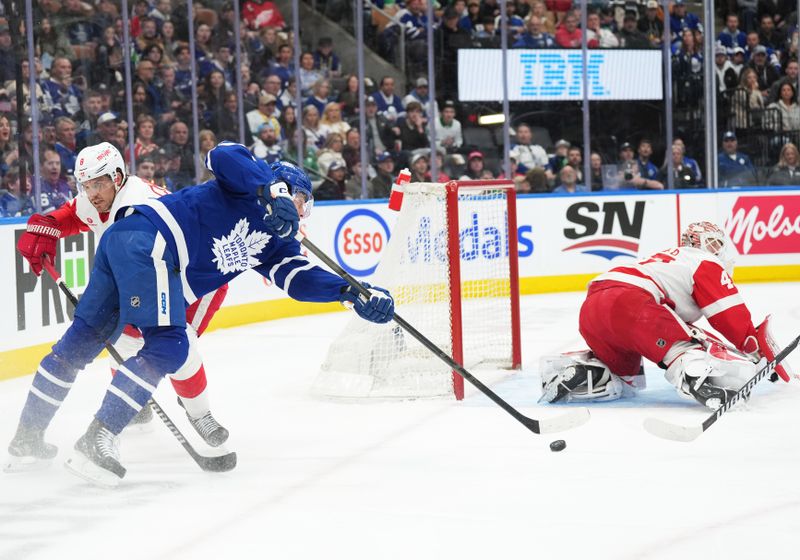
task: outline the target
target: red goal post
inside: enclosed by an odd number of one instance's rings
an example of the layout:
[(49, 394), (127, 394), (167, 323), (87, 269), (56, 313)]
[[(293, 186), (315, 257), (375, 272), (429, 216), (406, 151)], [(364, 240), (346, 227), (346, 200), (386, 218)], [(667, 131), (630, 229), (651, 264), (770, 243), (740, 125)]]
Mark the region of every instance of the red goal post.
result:
[[(517, 369), (521, 367), (521, 351), (516, 201), (513, 182), (501, 181), (452, 181), (445, 183), (409, 183), (404, 185), (401, 208), (376, 270), (368, 282), (387, 288), (393, 295), (398, 311), (408, 323), (466, 368)], [(312, 389), (319, 395), (348, 398), (412, 398), (455, 395), (458, 400), (464, 397), (464, 380), (410, 335), (406, 337), (398, 324), (374, 325), (354, 316), (331, 346)]]

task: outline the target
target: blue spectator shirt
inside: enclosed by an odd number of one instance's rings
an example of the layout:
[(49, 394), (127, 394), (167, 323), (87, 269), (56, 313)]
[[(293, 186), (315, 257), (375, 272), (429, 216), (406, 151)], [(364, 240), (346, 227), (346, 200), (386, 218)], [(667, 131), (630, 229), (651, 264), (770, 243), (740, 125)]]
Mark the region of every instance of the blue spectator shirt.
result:
[(332, 72), (339, 72), (341, 69), (341, 63), (339, 58), (336, 54), (332, 52), (327, 57), (318, 51), (313, 53), (314, 61), (314, 68), (320, 70), (328, 78)]
[(399, 96), (393, 94), (390, 99), (385, 97), (382, 90), (372, 94), (377, 106), (378, 112), (383, 115), (390, 106), (394, 107), (397, 113), (398, 117), (405, 116), (405, 109), (402, 104), (402, 101)]
[(670, 15), (670, 21), (672, 37), (672, 42), (680, 42), (682, 31), (687, 28), (694, 30), (698, 30), (702, 32), (703, 28), (702, 24), (697, 16), (691, 13), (687, 12), (683, 18), (679, 18), (674, 15)]
[(551, 48), (555, 46), (555, 41), (553, 36), (547, 33), (542, 33), (536, 37), (525, 31), (512, 46), (512, 48)]
[(22, 198), (18, 198), (10, 192), (5, 192), (0, 199), (0, 216), (5, 217), (12, 217), (27, 216), (33, 214), (35, 210), (32, 197), (30, 196), (26, 196)]
[(643, 178), (650, 180), (650, 179), (654, 180), (659, 176), (659, 171), (657, 167), (650, 161), (645, 164), (638, 158), (636, 158), (640, 173)]
[(746, 49), (746, 34), (738, 29), (736, 34), (732, 35), (726, 27), (720, 33), (717, 39), (717, 41), (727, 48), (732, 49), (737, 46), (741, 47), (742, 49)]
[(737, 152), (734, 157), (724, 153), (718, 153), (718, 165), (720, 186), (736, 186), (736, 178), (745, 178), (748, 183), (756, 179), (755, 169), (749, 157), (741, 152)]

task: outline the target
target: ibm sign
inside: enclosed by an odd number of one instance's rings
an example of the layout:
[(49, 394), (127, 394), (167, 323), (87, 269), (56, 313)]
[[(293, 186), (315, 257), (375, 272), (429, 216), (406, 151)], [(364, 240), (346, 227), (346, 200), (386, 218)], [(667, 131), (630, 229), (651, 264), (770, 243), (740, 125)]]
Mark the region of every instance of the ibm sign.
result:
[[(582, 71), (583, 67), (581, 50), (515, 49), (507, 52), (508, 72), (508, 91), (509, 101), (581, 100), (583, 85)], [(654, 100), (663, 98), (662, 69), (662, 55), (660, 50), (588, 50), (587, 73), (589, 100)], [(498, 49), (463, 49), (458, 51), (458, 76), (459, 96), (461, 101), (496, 101), (503, 98), (502, 77), (502, 51)]]

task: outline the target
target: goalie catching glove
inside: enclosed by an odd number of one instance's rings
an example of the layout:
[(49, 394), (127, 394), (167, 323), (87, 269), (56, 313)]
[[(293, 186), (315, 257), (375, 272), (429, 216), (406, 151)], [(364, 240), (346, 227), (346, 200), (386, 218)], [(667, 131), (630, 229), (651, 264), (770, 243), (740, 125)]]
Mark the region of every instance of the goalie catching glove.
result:
[(289, 188), (285, 182), (281, 181), (273, 184), (269, 188), (269, 195), (265, 195), (262, 188), (259, 193), (259, 204), (266, 210), (263, 219), (268, 228), (276, 235), (282, 238), (293, 238), (299, 228), (299, 216), (292, 197), (289, 192)]
[(17, 244), (17, 249), (29, 263), (32, 271), (38, 276), (42, 273), (44, 255), (49, 255), (54, 261), (57, 253), (57, 247), (61, 232), (54, 217), (38, 214), (34, 214), (28, 219), (26, 231), (21, 235)]
[[(770, 324), (771, 315), (768, 315), (760, 325), (756, 329), (756, 338), (750, 337), (745, 341), (743, 350), (757, 362), (762, 356), (768, 361), (774, 360), (776, 354), (780, 352), (780, 347), (776, 342)], [(786, 368), (790, 367), (785, 362), (776, 366), (775, 372), (769, 380), (776, 381), (779, 376), (785, 382), (790, 382), (790, 371)]]
[(341, 303), (347, 307), (351, 307), (361, 318), (374, 323), (385, 323), (390, 321), (394, 315), (394, 300), (387, 290), (364, 282), (362, 286), (368, 290), (370, 294), (369, 300), (351, 285), (344, 288), (340, 297)]

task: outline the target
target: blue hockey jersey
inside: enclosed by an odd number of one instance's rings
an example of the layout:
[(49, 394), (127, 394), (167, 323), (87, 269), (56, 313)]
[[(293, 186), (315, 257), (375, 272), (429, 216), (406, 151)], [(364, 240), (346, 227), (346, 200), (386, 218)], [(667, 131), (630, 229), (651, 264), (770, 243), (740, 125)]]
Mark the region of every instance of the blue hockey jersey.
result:
[(292, 239), (283, 239), (271, 233), (263, 222), (264, 208), (258, 204), (258, 187), (266, 186), (266, 196), (270, 196), (268, 187), (277, 180), (268, 164), (257, 159), (242, 145), (224, 141), (210, 151), (206, 159), (206, 166), (217, 179), (151, 200), (147, 204), (134, 206), (135, 210), (145, 215), (163, 235), (170, 249), (179, 261), (184, 297), (189, 304), (230, 281), (244, 271), (251, 269), (266, 277), (296, 300), (318, 302), (338, 301), (342, 290), (347, 284), (343, 279), (311, 263), (301, 252), (299, 241)]

